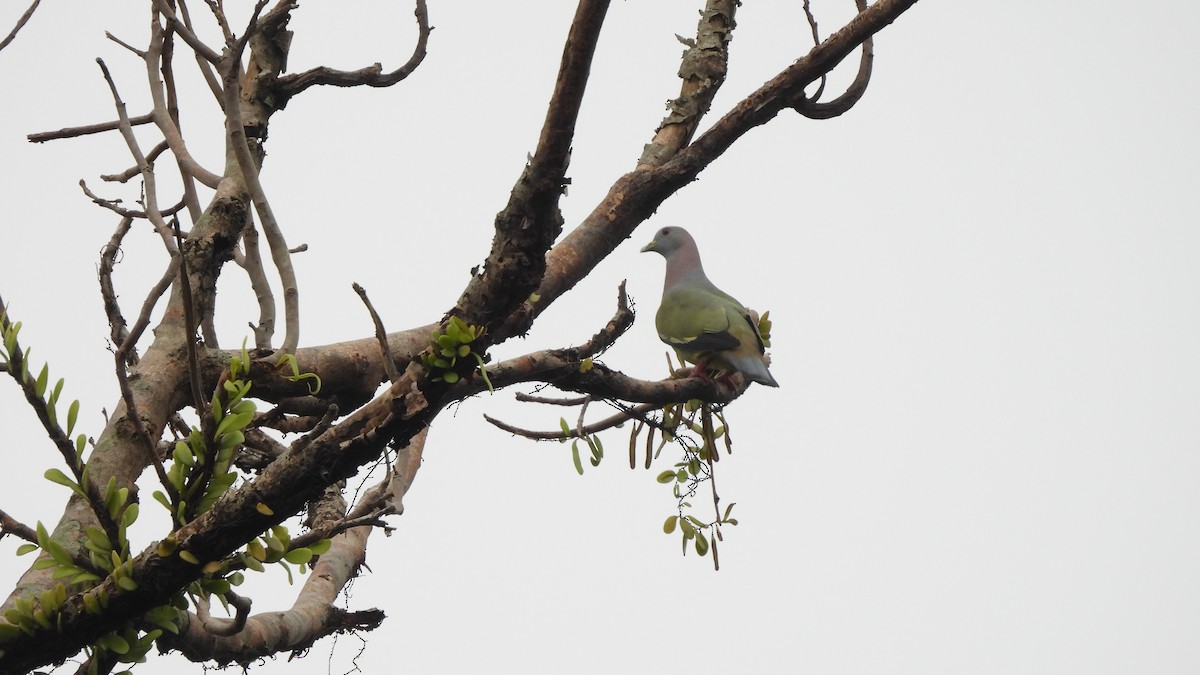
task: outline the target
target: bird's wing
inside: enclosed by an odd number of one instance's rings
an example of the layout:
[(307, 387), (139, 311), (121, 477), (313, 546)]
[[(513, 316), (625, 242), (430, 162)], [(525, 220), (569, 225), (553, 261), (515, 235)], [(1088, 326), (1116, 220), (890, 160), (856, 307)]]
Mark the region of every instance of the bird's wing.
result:
[(726, 299), (702, 288), (690, 287), (674, 288), (665, 294), (655, 319), (660, 340), (677, 348), (697, 352), (730, 350), (739, 347), (742, 341), (731, 331), (730, 314), (736, 316), (741, 312)]

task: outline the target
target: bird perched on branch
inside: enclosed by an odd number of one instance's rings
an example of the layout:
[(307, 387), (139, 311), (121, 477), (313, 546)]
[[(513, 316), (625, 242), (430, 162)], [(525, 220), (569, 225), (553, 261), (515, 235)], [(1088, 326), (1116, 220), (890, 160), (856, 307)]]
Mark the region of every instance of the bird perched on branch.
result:
[(653, 240), (640, 250), (660, 253), (666, 260), (664, 291), (660, 307), (656, 315), (656, 326), (660, 339), (674, 349), (681, 360), (694, 364), (693, 374), (705, 376), (707, 368), (714, 367), (725, 377), (735, 371), (742, 373), (749, 380), (777, 388), (778, 383), (769, 371), (763, 338), (759, 331), (758, 316), (734, 298), (717, 288), (705, 275), (696, 243), (687, 231), (679, 227), (665, 227), (658, 230)]

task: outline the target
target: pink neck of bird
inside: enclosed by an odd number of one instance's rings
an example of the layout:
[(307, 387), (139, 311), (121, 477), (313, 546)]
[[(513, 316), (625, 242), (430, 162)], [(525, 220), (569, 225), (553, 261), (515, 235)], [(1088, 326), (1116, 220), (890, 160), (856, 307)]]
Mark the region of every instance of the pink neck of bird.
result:
[(707, 279), (705, 275), (697, 248), (693, 245), (683, 247), (673, 252), (667, 262), (664, 283), (664, 290), (668, 290), (682, 282), (697, 279)]

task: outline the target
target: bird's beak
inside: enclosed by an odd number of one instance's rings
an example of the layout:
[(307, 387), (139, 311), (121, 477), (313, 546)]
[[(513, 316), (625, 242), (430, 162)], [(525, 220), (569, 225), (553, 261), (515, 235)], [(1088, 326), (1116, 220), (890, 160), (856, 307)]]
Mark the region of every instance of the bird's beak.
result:
[(657, 241), (653, 240), (639, 250), (642, 252), (647, 252), (655, 250), (656, 242)]

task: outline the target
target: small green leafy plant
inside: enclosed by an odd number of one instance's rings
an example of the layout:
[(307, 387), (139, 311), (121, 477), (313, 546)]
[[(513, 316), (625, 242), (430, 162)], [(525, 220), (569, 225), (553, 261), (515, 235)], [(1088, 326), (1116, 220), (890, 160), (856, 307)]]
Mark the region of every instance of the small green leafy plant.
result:
[(456, 316), (452, 316), (446, 324), (445, 332), (433, 331), (431, 348), (420, 355), (422, 363), (431, 373), (433, 381), (453, 384), (459, 381), (463, 375), (468, 374), (475, 368), (465, 371), (459, 364), (460, 359), (473, 358), (480, 374), (489, 391), (495, 392), (485, 367), (485, 356), (475, 351), (473, 345), (486, 331), (483, 327), (469, 325)]

